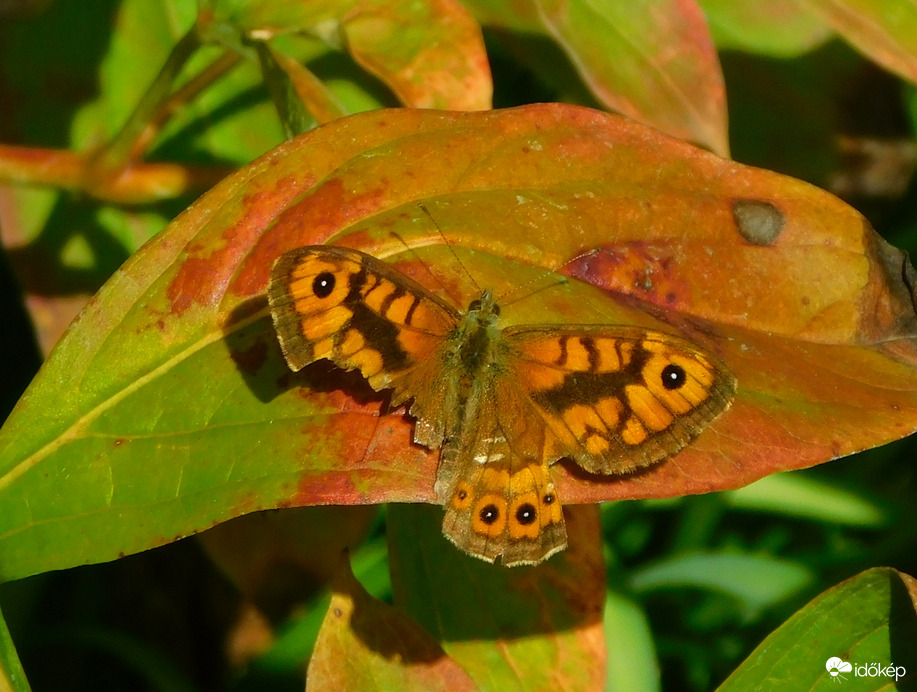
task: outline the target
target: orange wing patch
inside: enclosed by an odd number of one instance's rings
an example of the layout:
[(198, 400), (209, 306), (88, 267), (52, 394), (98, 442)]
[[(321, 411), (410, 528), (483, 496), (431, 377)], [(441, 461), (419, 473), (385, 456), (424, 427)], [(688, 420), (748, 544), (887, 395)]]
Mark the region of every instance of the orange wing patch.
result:
[(359, 370), (376, 390), (390, 388), (397, 377), (435, 353), (459, 319), (457, 311), (437, 299), (422, 287), (381, 262), (357, 251), (323, 246), (306, 246), (282, 255), (273, 266), (268, 296), (282, 351), (291, 369), (295, 371), (319, 359), (327, 359), (346, 370)]

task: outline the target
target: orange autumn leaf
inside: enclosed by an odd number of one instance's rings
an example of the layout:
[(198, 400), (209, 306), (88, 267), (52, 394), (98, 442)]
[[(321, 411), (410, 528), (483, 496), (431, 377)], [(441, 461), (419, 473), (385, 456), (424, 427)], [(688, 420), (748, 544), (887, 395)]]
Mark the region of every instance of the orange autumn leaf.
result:
[(198, 23), (216, 38), (240, 32), (256, 40), (268, 40), (278, 35), (300, 33), (313, 36), (331, 45), (340, 44), (360, 66), (384, 82), (404, 105), (421, 108), (443, 108), (481, 110), (490, 108), (493, 85), (480, 27), (459, 0), (312, 0), (259, 0), (243, 3), (207, 0)]

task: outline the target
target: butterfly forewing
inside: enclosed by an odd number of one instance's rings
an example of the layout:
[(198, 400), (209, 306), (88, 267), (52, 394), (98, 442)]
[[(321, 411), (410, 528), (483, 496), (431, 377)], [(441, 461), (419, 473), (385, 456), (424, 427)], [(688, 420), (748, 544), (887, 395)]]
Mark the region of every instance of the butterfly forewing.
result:
[(328, 359), (343, 369), (360, 371), (375, 390), (395, 389), (395, 406), (414, 394), (398, 386), (407, 373), (428, 362), (458, 321), (459, 313), (410, 279), (379, 260), (358, 251), (326, 246), (305, 246), (284, 254), (274, 263), (268, 294), (272, 314), (282, 351), (291, 369), (295, 371), (317, 360)]
[(733, 375), (718, 360), (687, 341), (670, 335), (629, 326), (582, 325), (578, 326), (518, 326), (503, 331), (513, 357), (512, 380), (524, 383), (535, 409), (552, 433), (555, 456), (569, 456), (587, 471), (598, 474), (626, 473), (655, 463), (680, 451), (732, 403), (736, 385)]

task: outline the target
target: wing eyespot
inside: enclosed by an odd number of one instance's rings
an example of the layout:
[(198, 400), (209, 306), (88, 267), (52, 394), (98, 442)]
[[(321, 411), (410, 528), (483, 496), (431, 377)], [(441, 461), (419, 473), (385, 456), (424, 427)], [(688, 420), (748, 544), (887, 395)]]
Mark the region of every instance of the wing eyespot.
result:
[(525, 502), (516, 509), (515, 518), (518, 523), (523, 526), (527, 526), (533, 524), (537, 518), (537, 512), (535, 507), (530, 503)]
[(336, 279), (333, 273), (329, 272), (322, 272), (315, 277), (312, 283), (312, 289), (315, 296), (321, 299), (328, 297), (333, 292), (336, 283)]
[(680, 365), (670, 363), (664, 367), (661, 373), (661, 381), (664, 388), (668, 390), (677, 390), (684, 386), (687, 380), (687, 376), (685, 370)]
[(497, 522), (501, 513), (495, 504), (488, 504), (480, 509), (479, 516), (484, 525), (490, 526)]

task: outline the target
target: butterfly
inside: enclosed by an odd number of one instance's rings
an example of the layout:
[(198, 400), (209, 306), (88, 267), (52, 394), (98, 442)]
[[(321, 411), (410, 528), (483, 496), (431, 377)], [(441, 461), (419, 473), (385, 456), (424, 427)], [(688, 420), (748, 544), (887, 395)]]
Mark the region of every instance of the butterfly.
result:
[(324, 358), (345, 370), (358, 370), (375, 391), (391, 390), (391, 407), (406, 405), (415, 421), (414, 442), (441, 451), (434, 489), (445, 510), (443, 533), (464, 552), (493, 563), (498, 557), (503, 565), (536, 564), (567, 546), (563, 510), (551, 477), (550, 464), (566, 456), (591, 474), (625, 474), (655, 464), (684, 448), (712, 421), (730, 406), (737, 386), (733, 374), (715, 357), (684, 338), (636, 326), (550, 324), (501, 326), (500, 308), (490, 290), (484, 290), (463, 312), (383, 261), (354, 249), (322, 245), (299, 247), (280, 256), (273, 265), (267, 297), (281, 349), (290, 368), (295, 371)]

